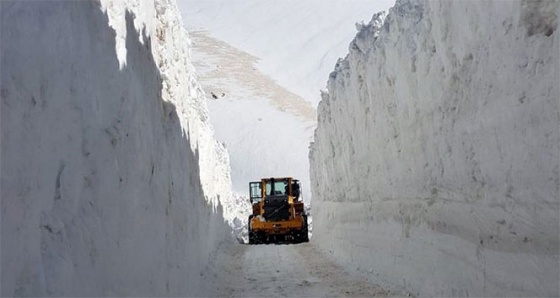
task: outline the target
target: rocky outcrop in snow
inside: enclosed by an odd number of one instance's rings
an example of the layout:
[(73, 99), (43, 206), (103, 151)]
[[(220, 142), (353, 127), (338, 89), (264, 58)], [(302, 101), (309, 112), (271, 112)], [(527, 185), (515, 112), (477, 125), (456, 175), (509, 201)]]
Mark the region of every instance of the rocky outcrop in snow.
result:
[(223, 219), (221, 201), (229, 200), (231, 193), (228, 156), (224, 148), (214, 140), (202, 92), (195, 78), (188, 51), (188, 39), (175, 4), (169, 0), (132, 1), (60, 1), (0, 1), (1, 25), (1, 248), (1, 296), (170, 296), (202, 295), (199, 285), (206, 265), (219, 243), (228, 239), (230, 231)]
[(559, 123), (559, 76), (558, 1), (432, 1), (403, 0), (396, 3), (383, 23), (383, 15), (375, 15), (371, 23), (361, 28), (351, 45), (349, 55), (338, 63), (328, 82), (328, 90), (318, 108), (318, 125), (310, 155), (315, 231), (313, 240), (344, 265), (422, 296), (559, 296)]

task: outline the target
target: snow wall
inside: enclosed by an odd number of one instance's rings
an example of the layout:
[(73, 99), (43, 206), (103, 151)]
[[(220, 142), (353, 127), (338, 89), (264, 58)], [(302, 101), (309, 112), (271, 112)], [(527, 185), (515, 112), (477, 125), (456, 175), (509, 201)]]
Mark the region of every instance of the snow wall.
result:
[(199, 286), (206, 266), (220, 243), (229, 241), (230, 230), (224, 222), (220, 201), (230, 198), (231, 192), (228, 154), (214, 139), (202, 92), (195, 78), (188, 51), (188, 39), (174, 1), (165, 0), (147, 1), (52, 1), (0, 1), (1, 27), (1, 296), (199, 296), (205, 294)]
[(559, 126), (559, 64), (558, 17), (560, 13), (558, 1), (431, 1), (399, 0), (384, 20), (384, 14), (376, 14), (370, 24), (362, 26), (350, 46), (349, 55), (338, 62), (328, 81), (328, 94), (324, 93), (318, 109), (318, 125), (310, 155), (315, 230), (313, 241), (337, 261), (372, 278), (423, 296), (559, 296)]

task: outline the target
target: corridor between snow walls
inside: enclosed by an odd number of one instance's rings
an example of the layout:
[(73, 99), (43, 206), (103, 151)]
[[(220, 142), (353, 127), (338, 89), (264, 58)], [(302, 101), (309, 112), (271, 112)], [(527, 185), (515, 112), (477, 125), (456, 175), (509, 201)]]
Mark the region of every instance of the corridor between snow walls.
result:
[(224, 223), (220, 201), (231, 197), (228, 153), (213, 137), (202, 92), (195, 79), (188, 51), (188, 40), (174, 2), (166, 0), (125, 1), (0, 1), (1, 25), (1, 296), (200, 296), (202, 272), (219, 244), (230, 239), (230, 228)]
[(318, 109), (318, 125), (310, 154), (314, 225), (313, 242), (340, 264), (363, 273), (373, 280), (383, 281), (421, 296), (559, 296), (559, 290), (559, 84), (558, 1), (440, 1), (399, 0), (386, 17), (382, 14), (375, 15), (371, 23), (362, 27), (351, 44), (349, 56), (338, 62), (328, 81), (328, 93), (324, 93)]

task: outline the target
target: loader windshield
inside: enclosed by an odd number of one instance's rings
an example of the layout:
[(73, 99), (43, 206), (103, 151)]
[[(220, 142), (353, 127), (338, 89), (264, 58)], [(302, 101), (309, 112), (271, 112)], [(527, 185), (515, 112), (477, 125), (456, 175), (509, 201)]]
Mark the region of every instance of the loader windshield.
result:
[(266, 190), (266, 194), (267, 196), (274, 195), (286, 195), (288, 192), (288, 181), (286, 180), (268, 180), (267, 179), (265, 188)]

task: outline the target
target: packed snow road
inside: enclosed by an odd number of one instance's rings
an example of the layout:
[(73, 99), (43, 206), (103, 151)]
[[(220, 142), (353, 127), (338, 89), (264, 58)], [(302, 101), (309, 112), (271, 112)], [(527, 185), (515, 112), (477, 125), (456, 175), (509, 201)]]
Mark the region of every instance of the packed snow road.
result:
[(265, 245), (247, 245), (239, 244), (230, 246), (228, 251), (223, 251), (216, 255), (217, 259), (213, 261), (223, 266), (214, 266), (208, 273), (208, 292), (221, 297), (229, 296), (234, 297), (367, 297), (376, 296), (380, 297), (391, 296), (395, 294), (367, 281), (360, 277), (349, 274), (331, 262), (310, 243), (305, 243), (294, 245), (275, 244)]

